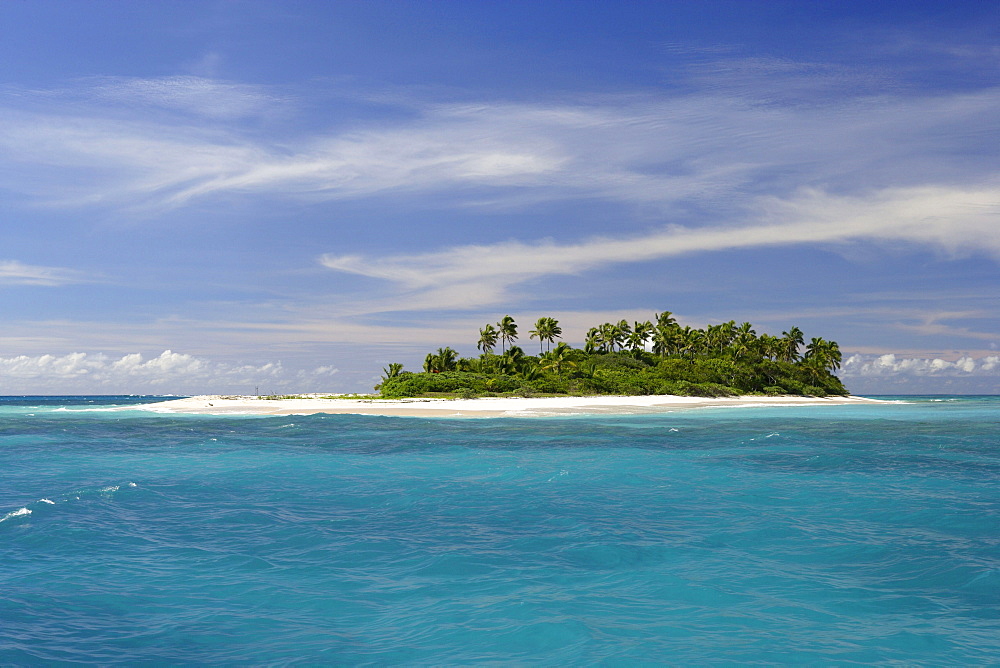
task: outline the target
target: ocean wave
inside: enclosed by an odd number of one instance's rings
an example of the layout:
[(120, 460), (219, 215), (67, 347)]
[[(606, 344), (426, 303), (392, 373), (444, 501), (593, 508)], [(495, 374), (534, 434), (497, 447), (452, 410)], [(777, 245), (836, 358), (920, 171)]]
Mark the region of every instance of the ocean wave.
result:
[(8, 513), (1, 517), (0, 518), (0, 522), (2, 522), (19, 517), (27, 516), (32, 514), (32, 511), (28, 507), (23, 507)]
[[(122, 484), (108, 485), (102, 487), (80, 490), (56, 497), (59, 503), (67, 503), (75, 501), (81, 501), (96, 495), (104, 497), (108, 497), (122, 489)], [(30, 516), (38, 509), (57, 505), (57, 502), (47, 497), (42, 497), (37, 501), (0, 516), (0, 522)], [(137, 483), (130, 481), (123, 485), (128, 488), (134, 488), (138, 487)]]

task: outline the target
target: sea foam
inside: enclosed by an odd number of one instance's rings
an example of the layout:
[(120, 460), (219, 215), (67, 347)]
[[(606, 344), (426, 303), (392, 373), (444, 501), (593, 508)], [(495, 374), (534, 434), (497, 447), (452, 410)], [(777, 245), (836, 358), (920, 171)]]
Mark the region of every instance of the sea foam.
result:
[(32, 514), (32, 511), (28, 507), (23, 507), (8, 513), (1, 517), (0, 518), (0, 522), (2, 522), (19, 517), (27, 516)]

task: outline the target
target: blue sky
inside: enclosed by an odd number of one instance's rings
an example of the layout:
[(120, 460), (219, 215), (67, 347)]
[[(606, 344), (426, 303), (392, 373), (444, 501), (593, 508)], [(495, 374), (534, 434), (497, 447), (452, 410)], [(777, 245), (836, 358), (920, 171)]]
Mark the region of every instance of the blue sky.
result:
[(369, 390), (389, 361), (417, 369), (427, 351), (446, 344), (473, 355), (480, 326), (511, 313), (525, 332), (540, 315), (560, 319), (568, 343), (581, 344), (587, 328), (608, 320), (647, 319), (666, 309), (692, 327), (734, 319), (775, 335), (793, 326), (840, 343), (846, 360), (841, 377), (854, 393), (1000, 393), (1000, 14), (990, 2), (42, 2), (0, 2), (0, 393), (159, 393)]

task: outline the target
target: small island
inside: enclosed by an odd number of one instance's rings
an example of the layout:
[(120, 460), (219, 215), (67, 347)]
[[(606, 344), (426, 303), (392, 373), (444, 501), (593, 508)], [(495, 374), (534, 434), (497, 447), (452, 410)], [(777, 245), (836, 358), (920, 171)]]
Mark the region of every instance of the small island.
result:
[(806, 344), (802, 330), (793, 326), (779, 336), (756, 332), (752, 323), (731, 321), (698, 329), (679, 325), (671, 312), (663, 311), (649, 321), (606, 323), (590, 328), (582, 350), (557, 341), (563, 335), (557, 319), (540, 316), (527, 336), (538, 341), (538, 355), (530, 354), (514, 343), (519, 337), (517, 322), (509, 315), (480, 329), (476, 357), (464, 358), (448, 346), (426, 355), (422, 372), (409, 372), (396, 362), (384, 368), (382, 381), (375, 388), (383, 398), (435, 397), (439, 398), (592, 396), (597, 395), (636, 396), (670, 395), (695, 397), (778, 396), (818, 397), (845, 396), (849, 393), (834, 373), (843, 359), (837, 343), (816, 337)]
[(410, 417), (532, 417), (607, 414), (640, 414), (709, 407), (802, 406), (878, 403), (882, 401), (850, 396), (835, 374), (843, 358), (836, 342), (814, 337), (806, 345), (802, 331), (794, 326), (778, 336), (757, 333), (752, 324), (732, 321), (699, 329), (680, 326), (670, 312), (662, 312), (651, 321), (607, 323), (589, 329), (584, 347), (579, 350), (557, 340), (563, 336), (558, 321), (548, 316), (537, 319), (527, 338), (538, 340), (538, 355), (530, 355), (514, 343), (519, 337), (517, 324), (509, 314), (479, 330), (478, 356), (464, 359), (448, 346), (426, 355), (422, 372), (407, 372), (400, 363), (385, 367), (375, 395), (351, 395), (322, 393), (303, 395), (247, 396), (204, 395), (119, 409), (168, 413), (273, 415), (348, 414)]

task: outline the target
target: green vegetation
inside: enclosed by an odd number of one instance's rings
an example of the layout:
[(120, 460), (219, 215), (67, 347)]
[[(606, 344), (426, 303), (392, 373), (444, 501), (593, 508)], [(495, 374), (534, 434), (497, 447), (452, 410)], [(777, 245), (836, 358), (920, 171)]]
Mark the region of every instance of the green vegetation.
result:
[[(751, 323), (731, 321), (701, 329), (680, 326), (670, 312), (662, 312), (653, 321), (605, 323), (589, 330), (583, 350), (562, 343), (551, 345), (563, 335), (556, 319), (540, 317), (529, 335), (539, 340), (539, 354), (533, 357), (513, 343), (518, 337), (516, 324), (510, 315), (479, 330), (479, 357), (463, 358), (449, 346), (426, 355), (422, 373), (407, 372), (396, 362), (383, 369), (382, 382), (376, 387), (384, 398), (431, 396), (473, 397), (482, 396), (590, 395), (600, 394), (629, 395), (667, 394), (715, 397), (741, 395), (847, 395), (847, 391), (833, 372), (840, 367), (842, 356), (837, 343), (814, 337), (804, 348), (804, 334), (795, 326), (777, 336), (756, 333)], [(502, 353), (493, 353), (499, 341)]]

